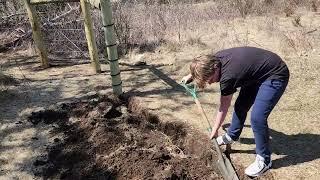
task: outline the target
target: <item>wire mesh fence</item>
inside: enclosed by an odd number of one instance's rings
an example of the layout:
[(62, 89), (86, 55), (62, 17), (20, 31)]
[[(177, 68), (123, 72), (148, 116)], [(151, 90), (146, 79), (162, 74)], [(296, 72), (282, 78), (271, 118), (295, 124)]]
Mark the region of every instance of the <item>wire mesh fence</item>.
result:
[(80, 58), (85, 59), (89, 57), (88, 51), (87, 49), (86, 40), (83, 23), (83, 19), (80, 12), (79, 3), (69, 3), (65, 4), (51, 4), (39, 5), (35, 8), (39, 18), (45, 42), (50, 57), (62, 57), (69, 58), (67, 57)]
[[(77, 59), (78, 63), (86, 62), (90, 62), (84, 27), (84, 21), (81, 12), (80, 3), (59, 3), (57, 4), (43, 4), (34, 6), (40, 22), (41, 30), (48, 53), (50, 59), (61, 59), (70, 58)], [(0, 44), (5, 44), (7, 48), (15, 49), (17, 47), (21, 47), (22, 41), (24, 45), (29, 44), (33, 47), (31, 27), (26, 13), (25, 12), (23, 4), (15, 7), (12, 3), (7, 3), (7, 1), (0, 1), (0, 5), (5, 4), (0, 6), (0, 10), (2, 17), (0, 20)], [(95, 18), (94, 24), (99, 24), (94, 29), (95, 34), (99, 51), (99, 57), (103, 56), (103, 35), (102, 30), (99, 25), (101, 23), (96, 21), (102, 20), (99, 18)], [(15, 42), (15, 43), (8, 44), (16, 39), (19, 39), (20, 43)], [(92, 16), (99, 16), (96, 11)]]

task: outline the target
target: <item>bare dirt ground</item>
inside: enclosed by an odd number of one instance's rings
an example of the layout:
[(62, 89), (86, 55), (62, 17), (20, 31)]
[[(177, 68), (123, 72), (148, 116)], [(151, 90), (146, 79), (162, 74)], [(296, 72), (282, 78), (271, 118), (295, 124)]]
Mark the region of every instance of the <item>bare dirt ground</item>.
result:
[[(172, 47), (164, 45), (151, 52), (140, 54), (133, 52), (120, 60), (121, 66), (124, 91), (140, 97), (143, 104), (165, 122), (185, 122), (189, 124), (191, 129), (199, 130), (205, 133), (206, 123), (201, 121), (200, 116), (192, 100), (177, 83), (182, 76), (188, 73), (188, 64), (192, 58), (200, 54), (234, 46), (248, 45), (266, 48), (278, 53), (287, 63), (291, 72), (291, 78), (285, 94), (268, 119), (272, 138), (271, 142), (273, 151), (272, 157), (274, 166), (262, 179), (319, 179), (320, 156), (320, 128), (319, 123), (320, 84), (318, 78), (320, 67), (319, 41), (320, 37), (319, 23), (319, 13), (303, 13), (301, 17), (301, 23), (304, 27), (296, 27), (292, 22), (293, 18), (276, 17), (253, 17), (249, 19), (238, 19), (228, 22), (209, 22), (198, 31), (202, 43), (193, 45)], [(11, 75), (17, 80), (18, 84), (9, 85), (6, 91), (1, 92), (0, 101), (0, 131), (0, 179), (35, 179), (34, 168), (37, 159), (47, 152), (48, 144), (55, 143), (55, 139), (60, 137), (52, 136), (51, 132), (54, 127), (46, 125), (35, 126), (25, 119), (32, 112), (49, 108), (52, 104), (80, 99), (84, 95), (93, 91), (102, 94), (111, 93), (111, 86), (108, 65), (102, 65), (103, 73), (98, 75), (94, 74), (89, 64), (77, 64), (72, 65), (64, 61), (58, 66), (44, 70), (38, 67), (38, 58), (26, 55), (26, 52), (13, 52), (0, 55), (1, 65), (4, 69), (4, 73)], [(238, 169), (248, 166), (254, 159), (254, 143), (249, 119), (239, 141), (233, 145), (231, 157)], [(209, 116), (213, 118), (218, 104), (219, 92), (219, 85), (213, 85), (201, 93), (200, 100)], [(146, 61), (147, 65), (141, 66), (133, 66), (135, 61)], [(212, 33), (215, 25), (226, 31)], [(229, 122), (230, 114), (225, 123)], [(311, 33), (307, 32), (318, 29)]]
[(130, 101), (124, 98), (120, 99), (110, 96), (101, 96), (93, 94), (72, 103), (60, 103), (49, 109), (40, 111), (34, 112), (28, 117), (28, 121), (36, 126), (40, 123), (42, 123), (54, 126), (50, 135), (57, 135), (61, 134), (62, 138), (55, 138), (54, 143), (47, 147), (48, 151), (46, 159), (39, 157), (33, 164), (34, 166), (33, 171), (36, 177), (60, 179), (169, 179), (195, 179), (199, 178), (210, 179), (222, 179), (215, 165), (212, 161), (217, 158), (215, 152), (211, 149), (209, 140), (199, 133), (190, 131), (186, 124), (179, 122), (163, 122), (155, 115), (151, 114), (146, 110), (139, 106), (139, 101), (130, 98)]

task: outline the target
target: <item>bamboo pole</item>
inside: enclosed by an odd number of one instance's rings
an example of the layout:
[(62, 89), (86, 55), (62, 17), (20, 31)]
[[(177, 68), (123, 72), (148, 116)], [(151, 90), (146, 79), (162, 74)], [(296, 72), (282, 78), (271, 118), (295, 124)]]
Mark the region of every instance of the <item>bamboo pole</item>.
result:
[(114, 33), (114, 24), (112, 18), (112, 10), (110, 0), (101, 0), (100, 3), (101, 7), (101, 11), (103, 27), (105, 36), (105, 42), (107, 49), (108, 59), (110, 66), (112, 81), (113, 92), (117, 95), (123, 94), (122, 93), (122, 84), (119, 67), (118, 58), (117, 46)]
[(27, 12), (31, 26), (33, 34), (33, 38), (35, 42), (37, 50), (39, 54), (42, 67), (46, 68), (49, 67), (47, 51), (45, 45), (43, 41), (43, 39), (40, 26), (39, 19), (36, 14), (34, 9), (30, 3), (30, 0), (24, 0)]
[(90, 4), (84, 0), (80, 0), (80, 3), (82, 11), (84, 17), (84, 21), (86, 37), (88, 45), (88, 48), (90, 56), (92, 66), (93, 66), (96, 73), (101, 73), (101, 69), (99, 61), (96, 43), (93, 31), (93, 27), (92, 20), (90, 12)]
[(79, 0), (30, 0), (30, 4), (41, 4), (52, 3), (65, 2), (63, 3), (74, 2), (79, 2)]

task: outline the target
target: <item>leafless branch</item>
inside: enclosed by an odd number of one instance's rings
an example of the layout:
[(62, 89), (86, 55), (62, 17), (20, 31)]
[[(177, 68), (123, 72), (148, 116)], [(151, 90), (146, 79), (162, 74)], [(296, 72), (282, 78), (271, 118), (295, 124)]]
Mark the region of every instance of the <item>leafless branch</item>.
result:
[(72, 9), (71, 9), (68, 11), (62, 14), (57, 16), (54, 18), (50, 20), (51, 19), (48, 19), (46, 24), (45, 22), (43, 25), (44, 26), (48, 25), (51, 26), (53, 22), (58, 20), (72, 13), (78, 9), (74, 8)]
[(15, 16), (26, 15), (26, 13), (22, 12), (24, 13), (17, 13), (6, 16), (1, 17), (1, 19), (5, 20)]
[(75, 47), (81, 52), (83, 53), (83, 51), (73, 42), (63, 33), (60, 31), (58, 32), (63, 36)]

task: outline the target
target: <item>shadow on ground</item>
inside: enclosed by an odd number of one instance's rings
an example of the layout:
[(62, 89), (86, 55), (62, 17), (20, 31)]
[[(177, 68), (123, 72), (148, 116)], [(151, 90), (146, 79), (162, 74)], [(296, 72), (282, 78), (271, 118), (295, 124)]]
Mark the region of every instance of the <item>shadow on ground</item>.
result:
[[(152, 73), (140, 74), (138, 76), (148, 76), (152, 75), (149, 82), (145, 82), (136, 77), (134, 78), (128, 78), (127, 81), (133, 81), (137, 82), (136, 86), (132, 87), (127, 93), (131, 95), (143, 97), (147, 97), (151, 95), (160, 95), (165, 98), (169, 98), (177, 103), (176, 109), (170, 109), (173, 110), (178, 110), (184, 106), (188, 105), (189, 106), (194, 104), (191, 94), (187, 93), (184, 87), (166, 73), (161, 69), (168, 65), (144, 65), (138, 66), (125, 63), (121, 63), (121, 65), (125, 66), (132, 71), (138, 71), (147, 70)], [(142, 88), (142, 91), (140, 88), (148, 85), (149, 84), (154, 82), (158, 81), (164, 84), (163, 87), (157, 87), (150, 89), (145, 90)], [(188, 101), (181, 102), (181, 95), (190, 97)], [(204, 89), (201, 93), (209, 93), (207, 92), (213, 93), (213, 91), (208, 89)], [(218, 106), (213, 101), (209, 106)], [(203, 102), (203, 106), (209, 104)], [(163, 108), (169, 108), (164, 106)], [(181, 78), (183, 77), (178, 77)]]
[[(277, 169), (282, 167), (286, 167), (312, 161), (320, 158), (320, 135), (307, 133), (308, 134), (302, 134), (288, 135), (270, 128), (270, 136), (272, 137), (271, 144), (271, 149), (273, 154), (285, 156), (278, 159), (273, 160), (273, 169)], [(245, 144), (255, 144), (254, 139), (252, 138), (240, 138), (240, 143)], [(232, 153), (244, 153), (253, 154), (256, 152), (253, 150), (232, 150)], [(245, 125), (246, 128), (251, 128), (251, 125)], [(223, 126), (228, 128), (229, 123)]]
[[(8, 58), (0, 56), (2, 58), (6, 58), (6, 62), (5, 62), (0, 65), (4, 68), (24, 67), (25, 67), (29, 68), (34, 67), (31, 69), (37, 71), (46, 70), (40, 66), (40, 61), (38, 57), (39, 56), (29, 56), (15, 55), (17, 56), (10, 57)], [(49, 62), (50, 68), (60, 68), (77, 65), (86, 64), (90, 64), (90, 59), (84, 57), (74, 58), (51, 57), (50, 57), (49, 58)], [(101, 59), (100, 62), (102, 64), (108, 61)]]
[[(160, 65), (144, 65), (137, 68), (142, 69), (147, 69), (153, 74), (157, 77), (156, 80), (160, 80), (167, 84), (171, 88), (161, 89), (154, 89), (146, 91), (136, 91), (134, 88), (127, 93), (129, 93), (133, 95), (140, 96), (145, 96), (159, 94), (167, 94), (171, 96), (173, 96), (178, 93), (184, 93), (185, 91), (183, 87), (178, 83), (160, 70), (158, 68), (162, 66)], [(137, 66), (127, 64), (123, 64), (129, 67), (137, 67)], [(144, 85), (143, 83), (142, 86)]]

